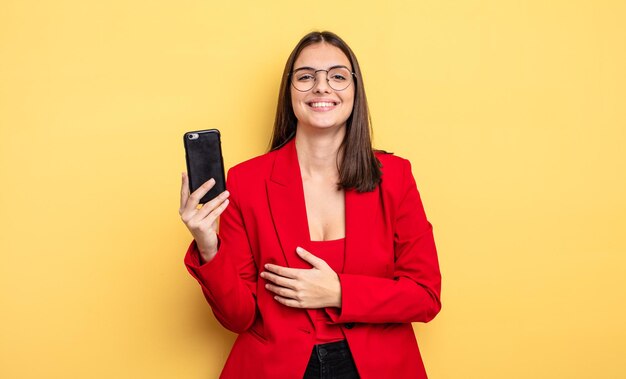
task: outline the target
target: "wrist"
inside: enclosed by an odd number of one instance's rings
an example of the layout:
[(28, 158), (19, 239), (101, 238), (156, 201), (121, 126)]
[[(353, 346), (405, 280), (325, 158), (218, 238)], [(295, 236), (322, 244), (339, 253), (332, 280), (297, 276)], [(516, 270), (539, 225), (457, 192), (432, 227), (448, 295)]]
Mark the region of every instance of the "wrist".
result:
[(211, 261), (216, 254), (217, 253), (217, 249), (210, 249), (202, 248), (198, 245), (198, 253), (199, 261), (200, 265), (201, 265), (210, 261)]

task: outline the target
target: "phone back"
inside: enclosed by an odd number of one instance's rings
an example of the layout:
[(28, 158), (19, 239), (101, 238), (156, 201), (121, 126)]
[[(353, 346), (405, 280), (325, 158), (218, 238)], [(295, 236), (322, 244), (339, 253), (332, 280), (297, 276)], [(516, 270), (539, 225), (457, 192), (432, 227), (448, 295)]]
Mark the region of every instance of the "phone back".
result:
[(190, 187), (190, 193), (192, 193), (205, 182), (214, 177), (216, 183), (214, 186), (199, 202), (203, 204), (209, 201), (217, 196), (225, 190), (225, 179), (223, 162), (221, 149), (220, 132), (216, 129), (194, 131), (185, 133), (184, 138), (184, 143), (186, 155), (186, 161)]

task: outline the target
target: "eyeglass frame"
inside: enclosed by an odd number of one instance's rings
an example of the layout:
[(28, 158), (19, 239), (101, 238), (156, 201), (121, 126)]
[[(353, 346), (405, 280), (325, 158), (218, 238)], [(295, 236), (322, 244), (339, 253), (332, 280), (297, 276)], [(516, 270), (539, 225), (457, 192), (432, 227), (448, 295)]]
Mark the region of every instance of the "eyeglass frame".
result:
[[(355, 72), (350, 70), (347, 66), (343, 65), (337, 65), (328, 68), (327, 70), (321, 69), (316, 69), (312, 67), (306, 67), (308, 66), (298, 68), (292, 71), (287, 74), (289, 78), (290, 83), (293, 87), (295, 89), (300, 92), (308, 92), (314, 88), (317, 82), (317, 72), (326, 72), (326, 80), (329, 87), (338, 92), (346, 90), (354, 81), (356, 78)], [(348, 84), (344, 89), (338, 90), (332, 87), (330, 80), (328, 76), (329, 72), (330, 71), (337, 68), (344, 68), (349, 71), (352, 82)], [(293, 74), (298, 71), (303, 70), (308, 70), (313, 70), (314, 75), (314, 79), (313, 84), (308, 90), (301, 90), (297, 88), (293, 82)]]

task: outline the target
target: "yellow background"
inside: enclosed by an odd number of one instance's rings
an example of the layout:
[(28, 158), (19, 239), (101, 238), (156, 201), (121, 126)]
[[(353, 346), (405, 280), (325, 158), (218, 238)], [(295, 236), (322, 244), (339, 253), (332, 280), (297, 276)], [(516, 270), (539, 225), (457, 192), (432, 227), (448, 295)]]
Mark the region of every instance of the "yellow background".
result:
[(622, 1), (452, 1), (222, 2), (203, 0), (156, 1), (2, 0), (0, 7), (0, 378), (216, 378), (235, 337), (218, 325), (181, 261), (190, 237), (177, 215), (180, 172), (184, 170), (183, 131), (215, 127), (222, 130), (226, 167), (266, 151), (273, 120), (280, 76), (289, 52), (301, 36), (314, 29), (332, 29), (350, 43), (361, 62), (374, 124), (375, 145), (409, 158), (436, 234), (443, 276), (443, 311), (430, 325), (414, 325), (431, 378), (626, 378), (626, 3)]

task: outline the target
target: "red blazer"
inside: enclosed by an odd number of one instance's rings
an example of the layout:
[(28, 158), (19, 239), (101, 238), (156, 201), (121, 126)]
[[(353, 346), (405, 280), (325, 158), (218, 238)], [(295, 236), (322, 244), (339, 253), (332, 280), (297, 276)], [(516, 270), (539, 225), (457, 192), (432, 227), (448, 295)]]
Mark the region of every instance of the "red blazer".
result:
[[(230, 192), (230, 204), (220, 219), (220, 246), (214, 260), (199, 266), (197, 246), (192, 243), (185, 257), (185, 263), (192, 276), (197, 279), (216, 317), (224, 327), (239, 334), (221, 374), (221, 378), (302, 378), (314, 344), (314, 332), (310, 311), (287, 307), (278, 303), (264, 287), (266, 281), (259, 276), (259, 268), (268, 263), (299, 268), (311, 268), (295, 252), (297, 245), (309, 250), (309, 234), (302, 182), (294, 140), (280, 149), (239, 164), (229, 171), (227, 185)], [(333, 322), (341, 324), (361, 378), (427, 378), (410, 322), (429, 322), (439, 311), (441, 278), (431, 225), (426, 218), (409, 162), (393, 154), (376, 154), (382, 165), (382, 183), (374, 191), (362, 193), (351, 190), (345, 192), (346, 238), (344, 269), (339, 275), (342, 291), (342, 308), (326, 308)]]

